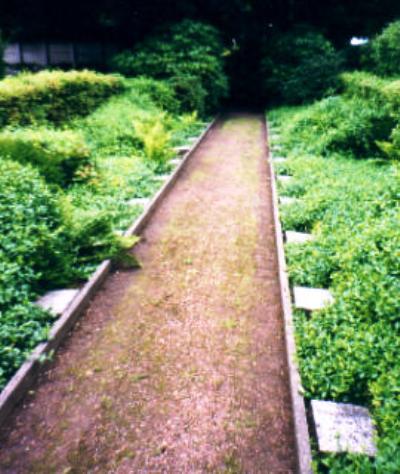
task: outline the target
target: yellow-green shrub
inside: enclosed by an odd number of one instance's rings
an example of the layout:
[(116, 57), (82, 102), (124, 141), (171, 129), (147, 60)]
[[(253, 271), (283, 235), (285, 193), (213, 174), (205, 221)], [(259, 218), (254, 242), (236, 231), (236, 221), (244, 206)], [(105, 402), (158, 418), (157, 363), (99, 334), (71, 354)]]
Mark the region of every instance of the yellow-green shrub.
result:
[(160, 165), (166, 162), (172, 155), (172, 150), (170, 146), (171, 138), (171, 134), (166, 130), (163, 119), (163, 115), (156, 118), (152, 118), (141, 122), (134, 122), (135, 133), (141, 142), (142, 140), (145, 156), (149, 159)]
[(25, 73), (12, 77), (8, 77), (0, 82), (0, 126), (13, 125), (24, 125), (47, 121), (53, 122), (57, 124), (70, 120), (72, 117), (86, 115), (110, 95), (120, 92), (123, 88), (123, 82), (121, 78), (110, 75), (105, 75), (86, 70), (84, 71), (44, 71), (37, 73)]

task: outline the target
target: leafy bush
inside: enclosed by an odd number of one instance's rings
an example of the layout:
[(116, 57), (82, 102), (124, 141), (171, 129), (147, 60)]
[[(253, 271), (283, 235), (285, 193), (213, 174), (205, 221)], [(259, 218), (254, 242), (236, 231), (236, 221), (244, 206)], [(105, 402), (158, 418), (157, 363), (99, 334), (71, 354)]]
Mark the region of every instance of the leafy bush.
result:
[(86, 172), (84, 170), (90, 166), (89, 156), (90, 156), (89, 150), (82, 137), (78, 133), (70, 131), (58, 131), (41, 128), (42, 129), (21, 129), (13, 131), (9, 130), (0, 133), (0, 155), (22, 163), (30, 163), (36, 167), (49, 183), (54, 183), (61, 186), (65, 186), (71, 183), (73, 179), (77, 179)]
[(39, 288), (42, 280), (52, 272), (63, 272), (64, 262), (59, 249), (63, 247), (60, 229), (62, 218), (57, 198), (52, 194), (35, 170), (4, 160), (0, 160), (0, 312), (1, 318), (0, 341), (0, 386), (3, 386), (7, 379), (18, 367), (32, 348), (41, 340), (45, 339), (47, 325), (52, 319), (49, 314), (35, 307), (30, 303), (34, 298), (35, 293)]
[(111, 95), (122, 91), (123, 83), (120, 78), (109, 75), (104, 75), (90, 71), (44, 71), (37, 73), (23, 73), (13, 77), (8, 77), (0, 82), (0, 127), (8, 125), (24, 125), (48, 121), (58, 124), (65, 122), (76, 116), (86, 115)]
[(284, 139), (284, 143), (291, 146), (295, 141), (299, 143), (298, 147), (307, 151), (326, 155), (333, 152), (351, 153), (354, 157), (363, 158), (382, 155), (381, 150), (376, 142), (388, 139), (395, 124), (395, 120), (389, 112), (387, 107), (383, 107), (368, 101), (356, 97), (348, 98), (338, 96), (325, 99), (315, 104), (307, 110), (294, 116), (290, 129)]
[(158, 107), (170, 113), (177, 113), (179, 109), (179, 102), (174, 89), (167, 81), (158, 80), (143, 76), (125, 80), (131, 89), (134, 89), (137, 94), (142, 95), (148, 95), (153, 103)]
[(286, 103), (300, 103), (317, 99), (330, 94), (338, 88), (338, 76), (341, 66), (341, 58), (330, 42), (318, 33), (308, 31), (304, 32), (298, 31), (279, 35), (266, 45), (261, 65), (265, 95), (272, 101), (280, 100)]
[(400, 21), (396, 21), (391, 23), (377, 36), (372, 40), (369, 49), (369, 54), (373, 67), (374, 71), (378, 74), (385, 76), (396, 75), (400, 75)]
[[(153, 78), (169, 80), (174, 88), (182, 106), (182, 110), (191, 111), (197, 106), (197, 110), (214, 110), (228, 93), (228, 81), (224, 72), (223, 47), (217, 30), (212, 26), (189, 20), (185, 20), (150, 37), (135, 47), (133, 51), (126, 51), (115, 56), (112, 61), (112, 67), (119, 72), (128, 76), (145, 75)], [(190, 94), (189, 99), (185, 98)]]

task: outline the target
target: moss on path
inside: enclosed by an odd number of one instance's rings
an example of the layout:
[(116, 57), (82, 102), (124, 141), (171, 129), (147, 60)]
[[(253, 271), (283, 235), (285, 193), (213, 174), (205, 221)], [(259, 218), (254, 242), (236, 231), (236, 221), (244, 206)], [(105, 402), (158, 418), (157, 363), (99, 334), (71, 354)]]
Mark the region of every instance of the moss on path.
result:
[(2, 433), (0, 460), (1, 472), (84, 473), (88, 472), (145, 473), (294, 473), (294, 446), (272, 214), (265, 146), (265, 131), (261, 116), (237, 115), (220, 122), (197, 151), (177, 184), (152, 219), (136, 252), (143, 264), (142, 270), (116, 272), (97, 296), (71, 337), (60, 351), (53, 365), (15, 416), (10, 427)]

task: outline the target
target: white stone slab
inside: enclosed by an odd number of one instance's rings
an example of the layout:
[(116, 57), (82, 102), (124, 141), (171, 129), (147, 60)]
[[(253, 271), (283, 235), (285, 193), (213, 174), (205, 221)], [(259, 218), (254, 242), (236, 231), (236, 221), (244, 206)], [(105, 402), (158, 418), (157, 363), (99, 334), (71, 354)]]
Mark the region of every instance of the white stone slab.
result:
[(293, 204), (297, 202), (299, 200), (293, 197), (283, 196), (279, 198), (281, 204), (287, 205), (289, 204)]
[(134, 198), (126, 202), (129, 204), (127, 205), (136, 206), (138, 205), (145, 206), (149, 203), (150, 199), (148, 198)]
[(278, 156), (273, 158), (275, 164), (276, 163), (282, 163), (286, 161), (287, 159), (284, 157)]
[(157, 181), (165, 181), (171, 176), (169, 175), (157, 175), (156, 177), (155, 175), (153, 179)]
[(285, 184), (291, 181), (292, 180), (292, 176), (280, 175), (278, 175), (277, 178), (279, 181)]
[(312, 311), (321, 309), (333, 303), (333, 297), (329, 290), (324, 289), (301, 287), (293, 287), (295, 304), (296, 308)]
[(181, 159), (177, 158), (170, 160), (169, 163), (174, 166), (175, 166), (179, 165), (182, 161)]
[(347, 452), (365, 454), (372, 456), (376, 456), (376, 447), (374, 441), (375, 432), (372, 420), (367, 409), (356, 405), (323, 401), (312, 400), (311, 404), (318, 442), (319, 450), (325, 452)]
[(190, 151), (191, 147), (192, 146), (186, 145), (182, 145), (184, 146), (175, 147), (174, 150), (178, 155), (183, 155)]
[(47, 293), (43, 296), (37, 300), (36, 304), (45, 309), (56, 315), (61, 315), (67, 308), (75, 297), (79, 291), (78, 289), (64, 289), (58, 290), (51, 291)]
[(315, 237), (312, 234), (299, 232), (291, 231), (287, 231), (285, 232), (286, 238), (286, 242), (289, 243), (304, 243), (309, 241), (314, 240)]

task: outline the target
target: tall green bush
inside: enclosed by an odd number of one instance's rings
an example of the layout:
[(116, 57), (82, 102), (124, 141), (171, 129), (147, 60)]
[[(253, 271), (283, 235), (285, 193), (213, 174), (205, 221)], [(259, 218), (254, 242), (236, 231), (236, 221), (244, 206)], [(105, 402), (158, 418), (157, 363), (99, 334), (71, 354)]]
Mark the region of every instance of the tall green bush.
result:
[(4, 54), (5, 44), (3, 39), (1, 29), (0, 32), (0, 79), (3, 78), (5, 72), (5, 68), (4, 59), (3, 61)]
[(105, 75), (90, 71), (43, 71), (38, 73), (23, 73), (0, 81), (0, 127), (8, 125), (26, 125), (48, 121), (58, 124), (66, 122), (76, 116), (86, 115), (93, 110), (103, 101), (110, 96), (123, 90), (123, 79), (110, 75)]
[(341, 58), (330, 42), (319, 33), (311, 32), (296, 32), (278, 35), (264, 45), (264, 56), (261, 63), (261, 68), (263, 76), (264, 93), (270, 101), (280, 101), (293, 104), (311, 101), (333, 93), (338, 87), (338, 77), (341, 67)]
[(371, 63), (374, 70), (377, 74), (384, 75), (391, 75), (395, 76), (400, 74), (400, 20), (398, 20), (389, 24), (380, 34), (373, 38), (369, 46), (368, 51), (369, 51), (368, 58)]
[(112, 66), (116, 71), (129, 76), (144, 75), (158, 79), (166, 79), (171, 83), (181, 100), (182, 108), (187, 111), (203, 109), (214, 110), (228, 93), (228, 84), (227, 77), (224, 71), (223, 46), (218, 32), (214, 27), (195, 21), (185, 20), (150, 37), (138, 45), (131, 51), (125, 51), (115, 56), (112, 61)]

